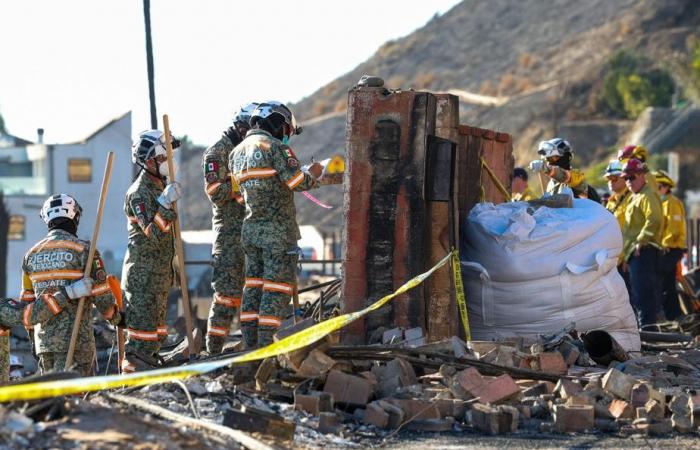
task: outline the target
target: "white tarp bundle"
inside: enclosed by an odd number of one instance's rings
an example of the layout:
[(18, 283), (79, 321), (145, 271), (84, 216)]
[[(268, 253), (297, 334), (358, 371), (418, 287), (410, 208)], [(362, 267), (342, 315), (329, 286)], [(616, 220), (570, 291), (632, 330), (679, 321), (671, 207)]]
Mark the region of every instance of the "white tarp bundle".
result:
[(578, 331), (602, 329), (610, 333), (626, 351), (640, 351), (640, 340), (635, 318), (623, 279), (616, 270), (617, 260), (622, 248), (621, 232), (615, 217), (597, 203), (589, 200), (575, 199), (572, 208), (540, 208), (533, 211), (525, 201), (495, 205), (488, 203), (476, 204), (462, 228), (461, 247), (462, 269), (467, 299), (472, 338), (476, 340), (488, 340), (519, 336), (529, 343), (534, 342), (538, 334), (556, 333), (573, 322)]

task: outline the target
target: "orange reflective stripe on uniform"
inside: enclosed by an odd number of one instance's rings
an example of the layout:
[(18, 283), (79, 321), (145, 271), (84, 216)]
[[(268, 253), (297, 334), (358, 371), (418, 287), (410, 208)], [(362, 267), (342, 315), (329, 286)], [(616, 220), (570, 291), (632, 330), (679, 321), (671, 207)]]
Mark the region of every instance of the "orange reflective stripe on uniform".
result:
[(290, 295), (294, 294), (293, 293), (294, 286), (290, 284), (283, 283), (266, 280), (264, 283), (263, 288), (264, 291), (273, 292), (278, 292)]
[(277, 171), (272, 168), (257, 168), (241, 171), (236, 177), (238, 183), (242, 183), (249, 179), (264, 178), (268, 178), (276, 175)]
[(43, 250), (52, 249), (56, 249), (73, 250), (77, 252), (83, 252), (85, 248), (80, 244), (75, 242), (59, 240), (36, 244), (28, 253), (34, 253)]
[(228, 335), (229, 330), (228, 328), (211, 326), (208, 331), (209, 335), (225, 337)]
[(110, 291), (111, 291), (110, 285), (108, 283), (104, 283), (102, 284), (97, 285), (92, 289), (91, 294), (92, 296), (96, 296), (101, 295)]
[(215, 303), (232, 308), (239, 307), (241, 303), (241, 299), (237, 297), (224, 296), (219, 294), (215, 294), (214, 299), (215, 297)]
[(157, 329), (156, 333), (159, 335), (163, 335), (167, 336), (168, 334), (168, 330), (166, 325), (160, 325), (162, 326), (158, 326)]
[(258, 313), (256, 312), (241, 312), (240, 315), (240, 322), (242, 322), (257, 321), (258, 317)]
[(133, 216), (127, 216), (128, 223), (134, 224), (138, 224), (138, 220), (137, 217)]
[(161, 213), (156, 213), (155, 218), (154, 216), (154, 221), (161, 231), (165, 233), (169, 232), (171, 227), (170, 223), (165, 220), (160, 214)]
[(152, 236), (151, 235), (151, 228), (153, 225), (153, 223), (150, 223), (144, 230), (144, 234), (148, 237)]
[(129, 337), (130, 339), (148, 341), (158, 341), (158, 333), (155, 331), (148, 331), (136, 330), (129, 328), (128, 331)]
[(56, 300), (52, 295), (48, 294), (44, 294), (43, 296), (42, 294), (42, 299), (47, 305), (53, 314), (56, 315), (60, 313), (62, 309), (61, 308)]
[(23, 317), (23, 323), (26, 329), (32, 329), (33, 327), (31, 320), (32, 309), (34, 305), (34, 303), (30, 303), (24, 310)]
[(10, 329), (0, 328), (0, 336), (10, 336)]
[(244, 288), (262, 288), (265, 280), (264, 280), (260, 278), (245, 278), (245, 283)]
[(279, 318), (272, 316), (259, 316), (258, 320), (258, 324), (262, 326), (267, 326), (280, 327), (282, 322)]
[(206, 187), (206, 191), (209, 196), (213, 195), (214, 192), (220, 187), (222, 183), (218, 181), (211, 184)]
[(33, 291), (25, 290), (21, 292), (20, 299), (22, 301), (29, 302), (33, 301), (36, 299), (35, 294)]
[(67, 270), (56, 270), (40, 272), (36, 272), (30, 275), (32, 282), (36, 282), (49, 280), (64, 279), (78, 279), (84, 276), (82, 271), (72, 270), (65, 269)]
[(289, 188), (292, 189), (301, 183), (304, 179), (304, 173), (298, 170), (297, 174), (287, 181), (286, 183)]

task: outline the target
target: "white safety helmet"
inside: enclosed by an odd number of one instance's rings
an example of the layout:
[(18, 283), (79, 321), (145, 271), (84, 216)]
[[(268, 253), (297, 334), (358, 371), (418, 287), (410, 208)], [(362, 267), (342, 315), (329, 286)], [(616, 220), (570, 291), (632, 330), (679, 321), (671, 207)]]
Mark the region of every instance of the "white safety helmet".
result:
[(241, 124), (250, 129), (250, 120), (252, 115), (255, 110), (260, 104), (252, 101), (251, 103), (245, 104), (241, 106), (234, 116), (233, 120), (234, 124)]
[(82, 208), (74, 198), (67, 194), (57, 194), (48, 198), (44, 203), (40, 212), (41, 219), (48, 225), (53, 220), (59, 218), (66, 218), (71, 219), (78, 225), (82, 212)]
[[(132, 146), (131, 157), (133, 163), (145, 166), (147, 161), (160, 155), (167, 156), (165, 137), (164, 131), (156, 130), (148, 130), (140, 133), (134, 141)], [(172, 132), (171, 135), (172, 148), (175, 149), (180, 146), (180, 141), (172, 137)]]
[(542, 155), (544, 158), (548, 158), (556, 156), (561, 157), (565, 156), (567, 154), (573, 154), (572, 148), (569, 142), (563, 139), (559, 138), (554, 138), (549, 140), (543, 141), (540, 142), (538, 148), (538, 154)]
[(297, 134), (301, 134), (302, 128), (298, 124), (291, 110), (285, 105), (278, 101), (266, 101), (257, 106), (251, 115), (250, 119), (251, 125), (254, 118), (258, 117), (262, 119), (268, 119), (275, 115), (279, 115), (290, 128), (291, 130), (291, 135)]
[(623, 165), (621, 161), (616, 159), (610, 160), (605, 170), (604, 177), (614, 176), (622, 176), (623, 172)]

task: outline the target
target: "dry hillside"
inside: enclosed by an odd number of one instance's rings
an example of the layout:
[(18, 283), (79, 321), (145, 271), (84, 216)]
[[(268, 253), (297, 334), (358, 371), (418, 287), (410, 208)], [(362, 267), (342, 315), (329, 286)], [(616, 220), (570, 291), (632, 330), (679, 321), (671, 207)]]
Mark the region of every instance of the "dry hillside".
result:
[[(443, 15), (432, 18), (425, 26), (402, 38), (387, 42), (368, 60), (297, 103), (293, 108), (306, 131), (291, 142), (301, 160), (320, 159), (342, 151), (344, 144), (344, 126), (347, 91), (364, 73), (382, 76), (389, 88), (409, 88), (454, 92), (462, 98), (462, 123), (510, 132), (514, 137), (517, 161), (522, 163), (532, 158), (532, 147), (539, 140), (556, 134), (567, 137), (574, 145), (579, 163), (585, 165), (607, 154), (611, 147), (623, 141), (632, 123), (629, 119), (612, 116), (600, 108), (598, 102), (608, 61), (619, 50), (629, 50), (668, 70), (680, 90), (686, 81), (682, 70), (677, 70), (688, 50), (690, 36), (698, 35), (700, 27), (700, 2), (693, 0), (489, 0), (465, 0)], [(336, 207), (332, 210), (321, 209), (300, 195), (297, 201), (301, 223), (335, 227), (341, 223), (342, 188), (337, 187), (314, 192), (320, 199)], [(472, 94), (482, 94), (489, 102), (475, 101)]]

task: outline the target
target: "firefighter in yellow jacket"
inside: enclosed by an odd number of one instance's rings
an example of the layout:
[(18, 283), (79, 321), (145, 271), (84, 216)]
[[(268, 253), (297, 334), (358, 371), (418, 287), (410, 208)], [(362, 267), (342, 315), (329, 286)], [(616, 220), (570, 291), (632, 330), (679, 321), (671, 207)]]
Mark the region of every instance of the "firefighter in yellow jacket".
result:
[(526, 170), (520, 167), (514, 169), (511, 186), (512, 196), (511, 201), (527, 201), (536, 199), (537, 197), (530, 188), (528, 182), (528, 175)]
[[(49, 234), (28, 251), (23, 262), (23, 301), (32, 297), (43, 300), (28, 303), (24, 310), (25, 325), (28, 329), (38, 322), (44, 322), (34, 328), (35, 343), (42, 374), (51, 371), (73, 369), (65, 367), (67, 353), (78, 308), (78, 302), (70, 302), (65, 299), (79, 299), (84, 296), (90, 301), (88, 305), (94, 304), (106, 319), (116, 325), (121, 317), (108, 283), (104, 265), (98, 251), (95, 251), (90, 278), (83, 278), (91, 242), (78, 239), (76, 235), (82, 209), (74, 198), (66, 194), (56, 194), (47, 199), (41, 210), (41, 216), (49, 229)], [(93, 363), (95, 356), (95, 343), (92, 325), (92, 314), (88, 311), (83, 312), (74, 357), (78, 372), (85, 376), (93, 375)], [(34, 308), (40, 308), (44, 311), (41, 315), (46, 321), (36, 316)], [(46, 305), (54, 316), (46, 316)]]
[(665, 171), (660, 170), (653, 173), (658, 186), (665, 221), (663, 230), (662, 243), (663, 251), (659, 268), (662, 289), (663, 309), (667, 320), (674, 320), (682, 314), (676, 289), (676, 276), (677, 266), (686, 250), (686, 218), (685, 209), (682, 201), (671, 193), (676, 184)]
[(625, 222), (623, 230), (623, 255), (625, 262), (625, 268), (629, 271), (631, 286), (631, 296), (632, 304), (637, 312), (640, 326), (656, 323), (660, 312), (661, 304), (661, 287), (658, 273), (661, 251), (661, 246), (664, 221), (661, 203), (658, 195), (646, 181), (646, 174), (648, 170), (645, 164), (636, 159), (630, 159), (624, 167), (623, 171), (628, 189), (634, 193), (626, 209)]

